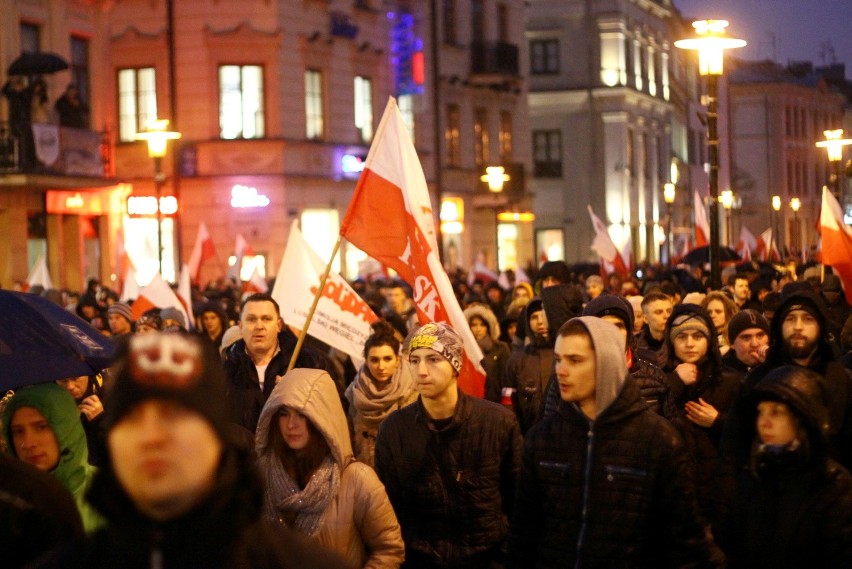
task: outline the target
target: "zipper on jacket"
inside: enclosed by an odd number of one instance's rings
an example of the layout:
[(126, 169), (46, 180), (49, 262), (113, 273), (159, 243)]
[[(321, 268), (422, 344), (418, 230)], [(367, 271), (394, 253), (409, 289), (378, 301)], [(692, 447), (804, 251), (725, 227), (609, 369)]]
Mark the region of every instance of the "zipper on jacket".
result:
[(576, 551), (575, 569), (579, 569), (581, 565), (582, 551), (583, 543), (587, 527), (587, 518), (589, 503), (590, 484), (592, 463), (592, 454), (594, 438), (594, 426), (590, 421), (587, 436), (586, 462), (584, 470), (583, 492), (580, 530), (578, 535)]

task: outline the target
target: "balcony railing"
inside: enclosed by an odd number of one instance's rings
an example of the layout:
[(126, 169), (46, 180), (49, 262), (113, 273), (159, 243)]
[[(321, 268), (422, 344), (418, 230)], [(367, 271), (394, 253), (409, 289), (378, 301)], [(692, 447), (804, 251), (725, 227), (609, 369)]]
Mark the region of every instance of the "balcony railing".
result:
[(517, 45), (498, 41), (476, 42), (471, 45), (471, 76), (474, 81), (487, 82), (502, 82), (508, 79), (519, 77), (519, 50)]
[(101, 133), (84, 129), (61, 127), (51, 124), (33, 124), (25, 134), (17, 136), (13, 133), (8, 123), (0, 123), (0, 173), (26, 173), (92, 177), (105, 177), (105, 143)]

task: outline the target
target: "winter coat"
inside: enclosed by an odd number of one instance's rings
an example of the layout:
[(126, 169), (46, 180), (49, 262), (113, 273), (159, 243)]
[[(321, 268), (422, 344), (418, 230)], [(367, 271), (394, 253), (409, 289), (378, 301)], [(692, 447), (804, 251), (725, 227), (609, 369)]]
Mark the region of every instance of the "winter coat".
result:
[(543, 405), (545, 391), (552, 373), (553, 361), (553, 344), (552, 340), (534, 334), (529, 324), (529, 316), (542, 308), (541, 300), (534, 299), (524, 308), (523, 323), (528, 344), (512, 353), (506, 365), (505, 384), (515, 391), (512, 396), (513, 405), (523, 434), (540, 419)]
[(154, 566), (169, 569), (228, 569), (241, 568), (264, 569), (313, 569), (317, 567), (342, 569), (348, 566), (337, 556), (304, 537), (281, 526), (261, 519), (262, 484), (249, 459), (248, 451), (226, 443), (223, 449), (223, 458), (212, 489), (199, 505), (179, 518), (159, 523), (140, 513), (119, 484), (109, 464), (100, 470), (93, 483), (90, 495), (91, 502), (107, 519), (109, 525), (83, 541), (73, 542), (61, 548), (36, 567), (63, 569), (149, 569)]
[(47, 420), (57, 440), (59, 447), (59, 463), (50, 472), (72, 495), (77, 506), (86, 532), (91, 533), (102, 525), (103, 521), (86, 500), (85, 495), (97, 470), (88, 463), (88, 450), (86, 442), (86, 435), (81, 422), (79, 409), (68, 391), (54, 383), (44, 383), (24, 388), (16, 392), (6, 407), (3, 418), (3, 433), (6, 438), (8, 446), (13, 455), (17, 456), (11, 435), (11, 420), (16, 410), (22, 407), (32, 407), (39, 411)]
[(469, 396), (460, 391), (458, 405), (448, 424), (438, 426), (429, 416), (420, 400), (394, 413), (381, 424), (376, 444), (376, 470), (385, 485), (401, 525), (406, 548), (406, 568), (485, 568), (501, 559), (514, 493), (520, 457), (521, 437), (517, 422), (511, 411), (491, 402)]
[[(238, 340), (226, 351), (225, 368), (228, 386), (228, 399), (232, 409), (233, 421), (254, 433), (263, 406), (275, 386), (275, 377), (284, 375), (298, 339), (288, 328), (284, 327), (278, 336), (279, 350), (273, 357), (266, 369), (263, 390), (261, 390), (256, 368), (245, 349), (245, 340)], [(326, 370), (335, 378), (336, 371), (326, 356), (303, 345), (296, 360), (295, 367), (321, 369)]]
[(483, 353), (482, 365), (486, 372), (485, 400), (501, 403), (503, 387), (508, 387), (505, 380), (506, 366), (510, 356), (510, 350), (507, 344), (499, 340), (501, 330), (496, 316), (493, 311), (483, 305), (475, 304), (464, 309), (464, 317), (469, 324), (472, 317), (478, 317), (484, 321), (488, 329), (488, 336), (483, 340), (478, 342)]
[[(375, 442), (379, 427), (382, 421), (393, 412), (415, 401), (418, 395), (411, 376), (409, 365), (401, 361), (394, 375), (389, 381), (388, 393), (394, 393), (393, 398), (389, 395), (380, 400), (370, 397), (369, 393), (360, 387), (362, 382), (372, 382), (365, 365), (360, 370), (358, 376), (346, 389), (345, 396), (349, 403), (348, 414), (353, 426), (355, 457), (360, 461), (372, 467), (374, 466)], [(382, 409), (376, 409), (380, 404)]]
[(694, 490), (690, 482), (684, 445), (676, 430), (642, 401), (636, 383), (628, 380), (621, 333), (613, 326), (595, 317), (581, 317), (595, 347), (597, 416), (593, 421), (574, 403), (560, 402), (558, 413), (546, 417), (526, 434), (520, 479), (509, 541), (509, 566), (518, 568), (583, 567), (700, 567), (709, 565), (710, 547), (699, 520)]
[(278, 411), (285, 406), (305, 416), (323, 436), (329, 447), (333, 458), (341, 472), (339, 489), (323, 515), (319, 531), (315, 536), (319, 543), (343, 556), (350, 566), (375, 568), (398, 567), (404, 559), (404, 548), (398, 522), (384, 488), (372, 468), (354, 460), (346, 417), (333, 381), (326, 371), (313, 369), (294, 369), (285, 376), (272, 392), (261, 414), (256, 435), (256, 453), (260, 458), (274, 451), (268, 445), (270, 429), (278, 429)]
[[(852, 475), (827, 456), (827, 413), (824, 405), (819, 378), (799, 367), (788, 366), (776, 369), (756, 387), (751, 397), (743, 435), (753, 441), (750, 462), (735, 473), (736, 488), (729, 506), (717, 522), (714, 532), (729, 558), (731, 568), (749, 568), (852, 567)], [(760, 445), (756, 433), (756, 407), (763, 400), (781, 401), (788, 406), (800, 425), (799, 435), (807, 438), (794, 448), (773, 449)]]

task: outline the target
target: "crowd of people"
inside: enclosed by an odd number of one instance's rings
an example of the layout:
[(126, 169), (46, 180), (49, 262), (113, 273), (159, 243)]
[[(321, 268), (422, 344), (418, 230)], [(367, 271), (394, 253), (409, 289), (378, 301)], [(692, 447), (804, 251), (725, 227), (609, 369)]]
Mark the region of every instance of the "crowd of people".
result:
[(115, 341), (116, 363), (99, 373), (22, 387), (3, 400), (0, 507), (4, 556), (13, 566), (64, 567), (405, 567), (417, 568), (696, 567), (852, 567), (852, 314), (838, 277), (827, 270), (747, 264), (724, 269), (724, 287), (710, 291), (700, 272), (645, 267), (642, 278), (585, 274), (559, 261), (547, 261), (533, 273), (532, 282), (481, 282), (454, 274), (454, 286), (468, 326), (483, 354), (484, 397), (475, 397), (457, 388), (467, 355), (459, 331), (444, 322), (419, 324), (409, 285), (396, 279), (358, 280), (351, 284), (380, 317), (364, 345), (360, 367), (348, 356), (310, 337), (299, 350), (297, 333), (282, 320), (277, 302), (267, 294), (240, 295), (238, 288), (219, 281), (193, 293), (194, 323), (173, 307), (138, 313), (94, 279), (82, 294), (31, 289), (70, 310)]

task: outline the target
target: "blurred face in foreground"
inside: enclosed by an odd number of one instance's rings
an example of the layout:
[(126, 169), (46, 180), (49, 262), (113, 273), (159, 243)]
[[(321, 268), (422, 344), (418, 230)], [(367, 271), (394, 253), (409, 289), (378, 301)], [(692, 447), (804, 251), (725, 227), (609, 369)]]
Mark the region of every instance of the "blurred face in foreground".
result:
[(757, 431), (762, 443), (781, 446), (789, 444), (796, 438), (798, 429), (798, 422), (786, 404), (774, 401), (763, 401), (758, 404)]

